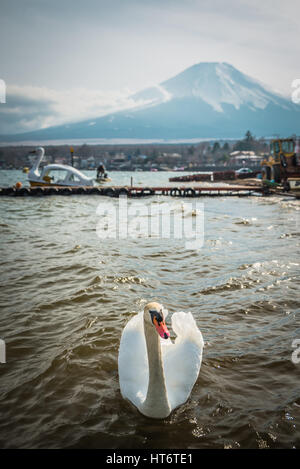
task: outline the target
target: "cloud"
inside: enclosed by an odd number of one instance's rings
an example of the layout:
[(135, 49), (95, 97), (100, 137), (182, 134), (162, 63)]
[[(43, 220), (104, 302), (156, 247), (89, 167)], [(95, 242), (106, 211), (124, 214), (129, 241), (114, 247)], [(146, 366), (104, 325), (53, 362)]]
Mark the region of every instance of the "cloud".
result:
[(102, 116), (108, 113), (131, 108), (144, 103), (135, 101), (131, 96), (130, 90), (105, 92), (82, 88), (77, 88), (64, 91), (60, 91), (43, 87), (22, 86), (12, 85), (7, 88), (6, 104), (0, 104), (0, 134), (12, 134), (24, 132), (48, 127)]
[(128, 87), (136, 93), (169, 79), (193, 64), (205, 61), (217, 61), (230, 63), (246, 74), (262, 81), (282, 93), (290, 94), (292, 81), (299, 77), (299, 66), (296, 58), (300, 54), (299, 23), (300, 3), (290, 0), (219, 0), (108, 0), (13, 0), (2, 0), (0, 19), (1, 77), (8, 84), (6, 104), (0, 103), (0, 133), (14, 133), (96, 117), (135, 105)]
[(2, 0), (0, 20), (0, 44), (6, 44), (2, 51), (1, 72), (8, 83), (39, 86), (43, 85), (55, 89), (80, 87), (105, 90), (118, 89), (124, 86), (132, 88), (136, 91), (168, 79), (190, 65), (203, 61), (227, 61), (245, 72), (283, 90), (290, 86), (290, 76), (286, 77), (287, 70), (295, 79), (298, 70), (297, 57), (300, 51), (298, 18), (300, 10), (300, 3), (293, 0), (215, 0), (108, 0), (25, 0)]

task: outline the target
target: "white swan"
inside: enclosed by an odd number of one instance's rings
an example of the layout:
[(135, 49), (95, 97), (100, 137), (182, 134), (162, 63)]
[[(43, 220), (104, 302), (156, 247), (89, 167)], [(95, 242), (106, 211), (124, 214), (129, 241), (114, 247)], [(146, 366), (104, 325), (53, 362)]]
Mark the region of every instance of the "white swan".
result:
[(132, 402), (142, 414), (154, 418), (166, 418), (172, 410), (185, 402), (188, 398), (199, 374), (202, 358), (202, 352), (204, 344), (202, 336), (191, 313), (178, 312), (172, 314), (172, 327), (177, 336), (174, 343), (170, 340), (170, 335), (165, 323), (166, 312), (159, 303), (153, 302), (147, 304), (142, 312), (133, 317), (124, 328), (121, 338), (118, 361), (120, 389), (122, 396)]

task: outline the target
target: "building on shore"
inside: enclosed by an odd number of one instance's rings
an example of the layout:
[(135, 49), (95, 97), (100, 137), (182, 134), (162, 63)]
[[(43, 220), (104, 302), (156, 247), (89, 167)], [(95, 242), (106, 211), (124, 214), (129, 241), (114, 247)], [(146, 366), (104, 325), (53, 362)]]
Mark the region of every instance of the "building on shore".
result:
[(234, 151), (230, 153), (230, 156), (229, 165), (237, 165), (244, 166), (255, 167), (259, 166), (264, 157), (264, 155), (256, 155), (254, 151)]

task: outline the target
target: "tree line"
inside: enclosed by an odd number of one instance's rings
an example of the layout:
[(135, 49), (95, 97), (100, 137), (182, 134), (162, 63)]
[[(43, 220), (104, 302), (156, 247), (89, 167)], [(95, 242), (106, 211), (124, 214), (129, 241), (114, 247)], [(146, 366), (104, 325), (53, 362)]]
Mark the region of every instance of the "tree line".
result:
[[(97, 162), (101, 161), (109, 163), (118, 155), (125, 155), (126, 159), (131, 160), (136, 160), (143, 159), (143, 164), (150, 162), (153, 164), (158, 163), (188, 165), (223, 164), (230, 160), (230, 152), (237, 151), (253, 151), (258, 154), (268, 153), (269, 149), (269, 142), (263, 138), (258, 139), (248, 130), (243, 139), (234, 141), (230, 140), (203, 141), (195, 144), (183, 143), (178, 144), (174, 143), (167, 143), (163, 144), (159, 143), (128, 144), (108, 145), (109, 144), (90, 145), (86, 143), (81, 145), (73, 145), (74, 152), (81, 160), (85, 160), (91, 157)], [(11, 145), (0, 147), (0, 168), (21, 168), (30, 164), (29, 152), (36, 148), (31, 145)], [(59, 160), (65, 164), (71, 164), (70, 145), (44, 145), (47, 163), (54, 163)], [(179, 154), (181, 159), (174, 160), (174, 154)]]

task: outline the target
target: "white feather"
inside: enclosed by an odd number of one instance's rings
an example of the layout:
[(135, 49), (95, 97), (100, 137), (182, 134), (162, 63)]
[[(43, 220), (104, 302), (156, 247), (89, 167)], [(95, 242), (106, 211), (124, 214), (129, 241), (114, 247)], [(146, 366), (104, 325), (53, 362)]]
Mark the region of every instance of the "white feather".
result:
[[(198, 377), (201, 365), (203, 348), (204, 344), (202, 336), (191, 313), (178, 312), (173, 314), (171, 320), (173, 330), (177, 336), (174, 343), (170, 340), (161, 339), (161, 345), (163, 365), (168, 399), (171, 410), (182, 404), (187, 400)], [(143, 314), (141, 311), (128, 322), (123, 331), (121, 338), (118, 362), (120, 387), (122, 396), (132, 402), (137, 408), (141, 407), (146, 398), (149, 378), (149, 374), (147, 352), (144, 330)], [(166, 317), (166, 310), (164, 314)]]

